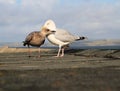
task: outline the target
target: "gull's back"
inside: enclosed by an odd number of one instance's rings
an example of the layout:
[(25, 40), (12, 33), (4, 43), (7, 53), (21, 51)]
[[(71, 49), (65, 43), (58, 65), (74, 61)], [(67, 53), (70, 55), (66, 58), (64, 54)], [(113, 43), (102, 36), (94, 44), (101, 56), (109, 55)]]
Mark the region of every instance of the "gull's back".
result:
[(65, 30), (61, 29), (57, 29), (55, 33), (55, 37), (59, 40), (63, 42), (71, 42), (75, 41), (78, 37), (79, 36), (75, 36), (73, 35), (69, 32)]
[(24, 47), (26, 45), (30, 46), (29, 45), (33, 46), (37, 46), (40, 47), (43, 43), (44, 45), (45, 39), (45, 38), (46, 37), (42, 36), (42, 33), (41, 35), (39, 31), (33, 31), (35, 32), (31, 32), (26, 38), (24, 42)]

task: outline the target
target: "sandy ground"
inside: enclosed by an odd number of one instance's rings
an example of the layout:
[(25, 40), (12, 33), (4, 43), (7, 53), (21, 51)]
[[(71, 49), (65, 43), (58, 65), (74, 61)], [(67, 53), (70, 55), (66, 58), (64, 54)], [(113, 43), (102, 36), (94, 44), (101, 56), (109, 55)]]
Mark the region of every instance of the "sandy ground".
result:
[(29, 58), (27, 52), (14, 52), (14, 51), (10, 53), (2, 52), (0, 55), (0, 91), (119, 91), (120, 89), (120, 50), (101, 50), (95, 49), (81, 50), (79, 49), (75, 50), (71, 49), (66, 51), (66, 55), (62, 58), (58, 58), (52, 57), (56, 55), (57, 51), (54, 49), (50, 50), (44, 51), (41, 52), (41, 58), (38, 58), (38, 53), (34, 51), (31, 58)]

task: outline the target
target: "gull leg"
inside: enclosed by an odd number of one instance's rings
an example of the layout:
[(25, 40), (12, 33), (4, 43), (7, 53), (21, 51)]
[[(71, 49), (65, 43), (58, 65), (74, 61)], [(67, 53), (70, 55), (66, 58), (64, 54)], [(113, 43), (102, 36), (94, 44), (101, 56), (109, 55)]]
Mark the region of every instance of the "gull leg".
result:
[(64, 48), (62, 48), (62, 53), (60, 57), (63, 57), (64, 55)]
[(28, 56), (30, 59), (31, 55), (31, 51), (29, 45), (28, 47)]
[(40, 51), (41, 51), (39, 47), (39, 52), (38, 50), (39, 54), (38, 56), (40, 59)]
[(60, 55), (61, 50), (61, 46), (59, 46), (59, 48), (57, 56), (54, 57), (59, 57)]
[(63, 57), (64, 56), (64, 52), (65, 48), (68, 48), (69, 46), (70, 45), (66, 45), (62, 47), (62, 53), (60, 57)]

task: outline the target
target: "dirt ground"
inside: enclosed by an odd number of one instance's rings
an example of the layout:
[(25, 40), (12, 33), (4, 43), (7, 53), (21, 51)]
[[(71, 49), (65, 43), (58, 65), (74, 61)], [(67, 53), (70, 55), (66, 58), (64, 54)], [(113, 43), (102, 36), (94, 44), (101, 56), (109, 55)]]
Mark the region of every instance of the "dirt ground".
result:
[(1, 53), (0, 56), (0, 91), (119, 91), (120, 89), (120, 50), (100, 50), (96, 49), (82, 50), (79, 49), (75, 50), (71, 49), (66, 51), (66, 55), (62, 58), (58, 58), (52, 57), (56, 55), (57, 51), (53, 50), (41, 52), (41, 58), (37, 57), (38, 53), (33, 51), (31, 59), (30, 57), (29, 59), (27, 52), (7, 53)]

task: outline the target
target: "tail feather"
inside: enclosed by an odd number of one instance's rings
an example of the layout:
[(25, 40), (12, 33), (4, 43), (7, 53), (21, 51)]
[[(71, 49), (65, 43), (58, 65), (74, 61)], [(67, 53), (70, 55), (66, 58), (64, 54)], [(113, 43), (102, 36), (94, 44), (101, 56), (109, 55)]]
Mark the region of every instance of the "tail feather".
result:
[(81, 36), (83, 37), (78, 37), (76, 40), (76, 41), (81, 40), (83, 40), (87, 38), (85, 37)]
[(26, 41), (23, 41), (23, 46), (26, 46), (27, 45)]

